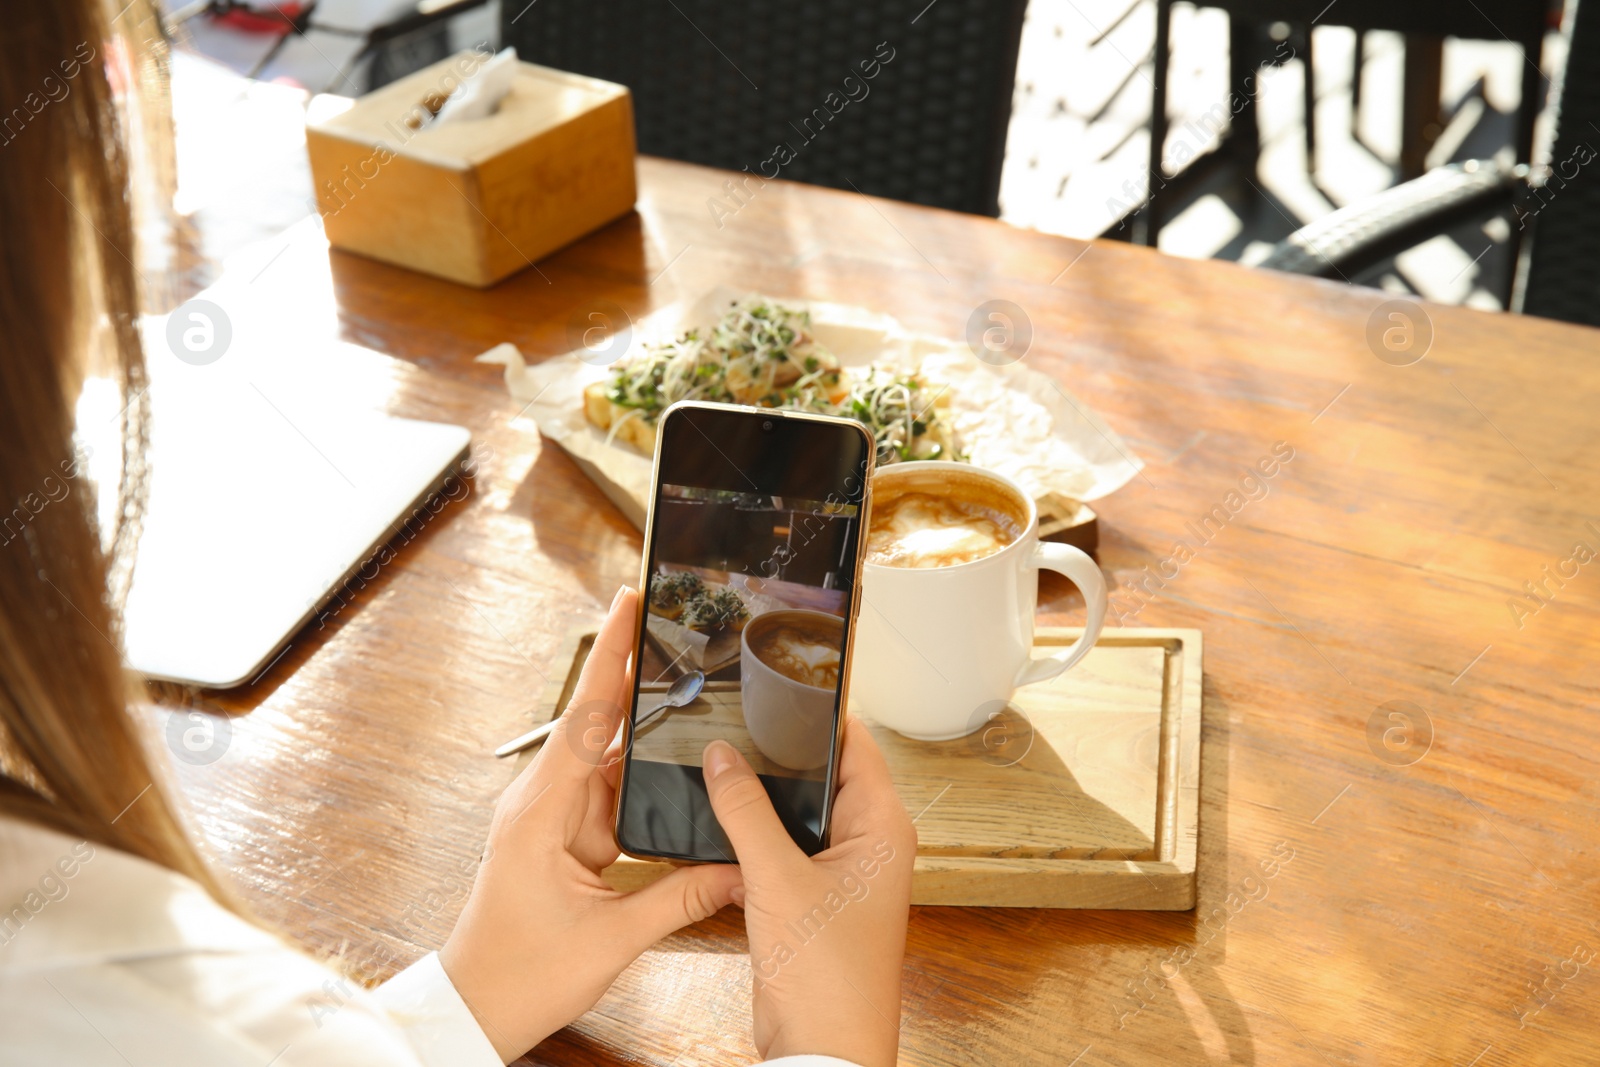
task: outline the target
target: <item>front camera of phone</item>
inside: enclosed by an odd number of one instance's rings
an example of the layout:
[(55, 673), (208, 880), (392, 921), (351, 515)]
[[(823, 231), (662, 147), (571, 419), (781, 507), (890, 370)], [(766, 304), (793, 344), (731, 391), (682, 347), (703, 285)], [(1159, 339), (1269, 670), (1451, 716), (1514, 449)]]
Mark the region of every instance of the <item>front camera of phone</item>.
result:
[(762, 429), (768, 432), (772, 431), (774, 427), (772, 420), (764, 420), (762, 424)]

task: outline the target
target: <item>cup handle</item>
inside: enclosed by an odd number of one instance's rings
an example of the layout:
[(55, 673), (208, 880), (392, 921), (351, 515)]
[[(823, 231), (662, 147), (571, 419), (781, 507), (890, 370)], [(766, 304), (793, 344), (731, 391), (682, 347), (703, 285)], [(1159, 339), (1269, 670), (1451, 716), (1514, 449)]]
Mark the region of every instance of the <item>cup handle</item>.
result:
[(1036, 569), (1050, 569), (1063, 575), (1075, 584), (1083, 595), (1087, 606), (1087, 616), (1083, 634), (1076, 642), (1048, 658), (1031, 659), (1018, 670), (1014, 685), (1020, 687), (1054, 678), (1074, 665), (1092, 649), (1103, 627), (1108, 607), (1108, 593), (1104, 576), (1093, 559), (1078, 548), (1055, 542), (1041, 542), (1036, 545), (1031, 564)]

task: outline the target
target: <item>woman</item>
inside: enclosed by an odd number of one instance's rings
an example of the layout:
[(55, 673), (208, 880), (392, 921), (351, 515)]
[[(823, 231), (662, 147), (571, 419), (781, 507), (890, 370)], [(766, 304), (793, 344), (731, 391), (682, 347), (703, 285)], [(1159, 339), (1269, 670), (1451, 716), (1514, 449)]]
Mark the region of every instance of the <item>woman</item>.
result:
[[(743, 864), (686, 868), (634, 895), (609, 891), (597, 873), (617, 856), (609, 825), (616, 763), (584, 758), (558, 735), (498, 802), (483, 863), (458, 923), (444, 946), (370, 993), (317, 964), (252, 922), (189, 841), (149, 761), (128, 705), (139, 697), (116, 648), (118, 598), (137, 539), (147, 425), (124, 133), (151, 110), (132, 107), (160, 66), (144, 61), (133, 26), (153, 27), (144, 1), (113, 11), (92, 0), (12, 5), (0, 43), (0, 149), (0, 910), (0, 1064), (327, 1065), (472, 1065), (510, 1062), (593, 1006), (620, 972), (660, 938), (733, 902), (744, 909), (756, 980), (752, 1006), (757, 1049), (795, 1064), (894, 1063), (914, 832), (867, 731), (852, 722), (847, 731), (830, 850), (809, 859), (789, 840), (751, 768), (723, 741), (707, 747), (703, 762), (713, 805)], [(85, 492), (72, 492), (74, 402), (87, 373), (113, 377), (127, 401), (122, 475), (116, 528), (99, 531)], [(621, 707), (638, 597), (626, 588), (617, 594), (572, 703)], [(870, 890), (832, 917), (824, 934), (795, 949), (783, 943), (783, 928), (871, 867)], [(111, 87), (120, 81), (128, 105), (120, 110)], [(145, 125), (146, 154), (161, 141)]]

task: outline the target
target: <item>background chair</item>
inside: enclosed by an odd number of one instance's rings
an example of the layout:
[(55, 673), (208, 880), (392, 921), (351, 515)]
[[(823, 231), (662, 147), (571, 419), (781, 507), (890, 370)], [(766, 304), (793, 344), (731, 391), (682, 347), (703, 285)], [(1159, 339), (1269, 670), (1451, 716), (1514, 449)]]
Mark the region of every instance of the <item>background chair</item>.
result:
[(1573, 17), (1567, 67), (1558, 106), (1550, 173), (1530, 182), (1527, 166), (1506, 167), (1482, 160), (1442, 168), (1353, 204), (1304, 227), (1279, 244), (1259, 266), (1315, 276), (1357, 280), (1379, 269), (1396, 254), (1458, 224), (1500, 214), (1510, 222), (1512, 242), (1527, 249), (1527, 278), (1508, 306), (1532, 314), (1600, 327), (1600, 126), (1600, 0), (1582, 0)]
[[(757, 174), (781, 142), (790, 146), (795, 156), (776, 176), (995, 217), (1025, 0), (937, 0), (924, 8), (879, 0), (823, 0), (802, 4), (765, 0), (504, 0), (501, 38), (526, 60), (626, 84), (633, 92), (640, 152)], [(865, 81), (859, 64), (878, 61), (877, 76)]]
[(1554, 171), (1537, 189), (1524, 191), (1517, 224), (1527, 220), (1531, 233), (1531, 257), (1519, 309), (1525, 313), (1600, 326), (1600, 157), (1600, 0), (1583, 0), (1574, 16), (1568, 62), (1559, 103), (1552, 157)]
[[(1341, 25), (1362, 31), (1391, 30), (1407, 34), (1408, 53), (1401, 179), (1417, 171), (1426, 148), (1422, 131), (1439, 112), (1438, 41), (1447, 36), (1498, 41), (1504, 39), (1519, 45), (1526, 57), (1513, 144), (1518, 164), (1531, 159), (1534, 126), (1542, 101), (1539, 61), (1549, 8), (1548, 0), (1333, 0), (1201, 0), (1201, 6), (1225, 9), (1230, 19), (1230, 90), (1246, 95), (1261, 61), (1274, 50), (1263, 46), (1261, 28), (1277, 22), (1289, 24), (1294, 55), (1304, 60), (1307, 161), (1313, 172), (1315, 167), (1314, 86), (1311, 71), (1311, 31), (1315, 25)], [(1183, 199), (1183, 189), (1220, 163), (1252, 167), (1259, 149), (1253, 99), (1237, 113), (1223, 147), (1190, 164), (1180, 181), (1166, 175), (1162, 163), (1168, 126), (1166, 110), (1170, 18), (1174, 0), (1158, 0), (1149, 163), (1150, 189), (1163, 189), (1163, 196), (1151, 199), (1133, 236), (1142, 243), (1155, 245), (1163, 221)]]
[(415, 9), (373, 29), (368, 36), (361, 55), (371, 57), (367, 75), (368, 91), (388, 84), (417, 70), (449, 57), (459, 47), (451, 32), (450, 20), (486, 4), (488, 0), (432, 0), (417, 3)]

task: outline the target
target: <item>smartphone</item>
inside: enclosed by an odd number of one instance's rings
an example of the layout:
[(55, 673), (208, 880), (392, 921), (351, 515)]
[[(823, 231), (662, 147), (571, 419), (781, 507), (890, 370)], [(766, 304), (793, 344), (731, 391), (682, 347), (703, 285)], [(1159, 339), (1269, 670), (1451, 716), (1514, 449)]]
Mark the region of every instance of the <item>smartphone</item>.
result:
[(826, 848), (842, 732), (843, 694), (847, 691), (875, 447), (869, 431), (853, 420), (804, 412), (683, 401), (666, 410), (659, 424), (640, 584), (641, 609), (634, 651), (634, 682), (616, 804), (615, 829), (619, 849), (630, 856), (696, 862), (738, 861), (710, 805), (702, 770), (704, 748), (717, 737), (729, 742), (751, 763), (792, 839), (809, 856)]

